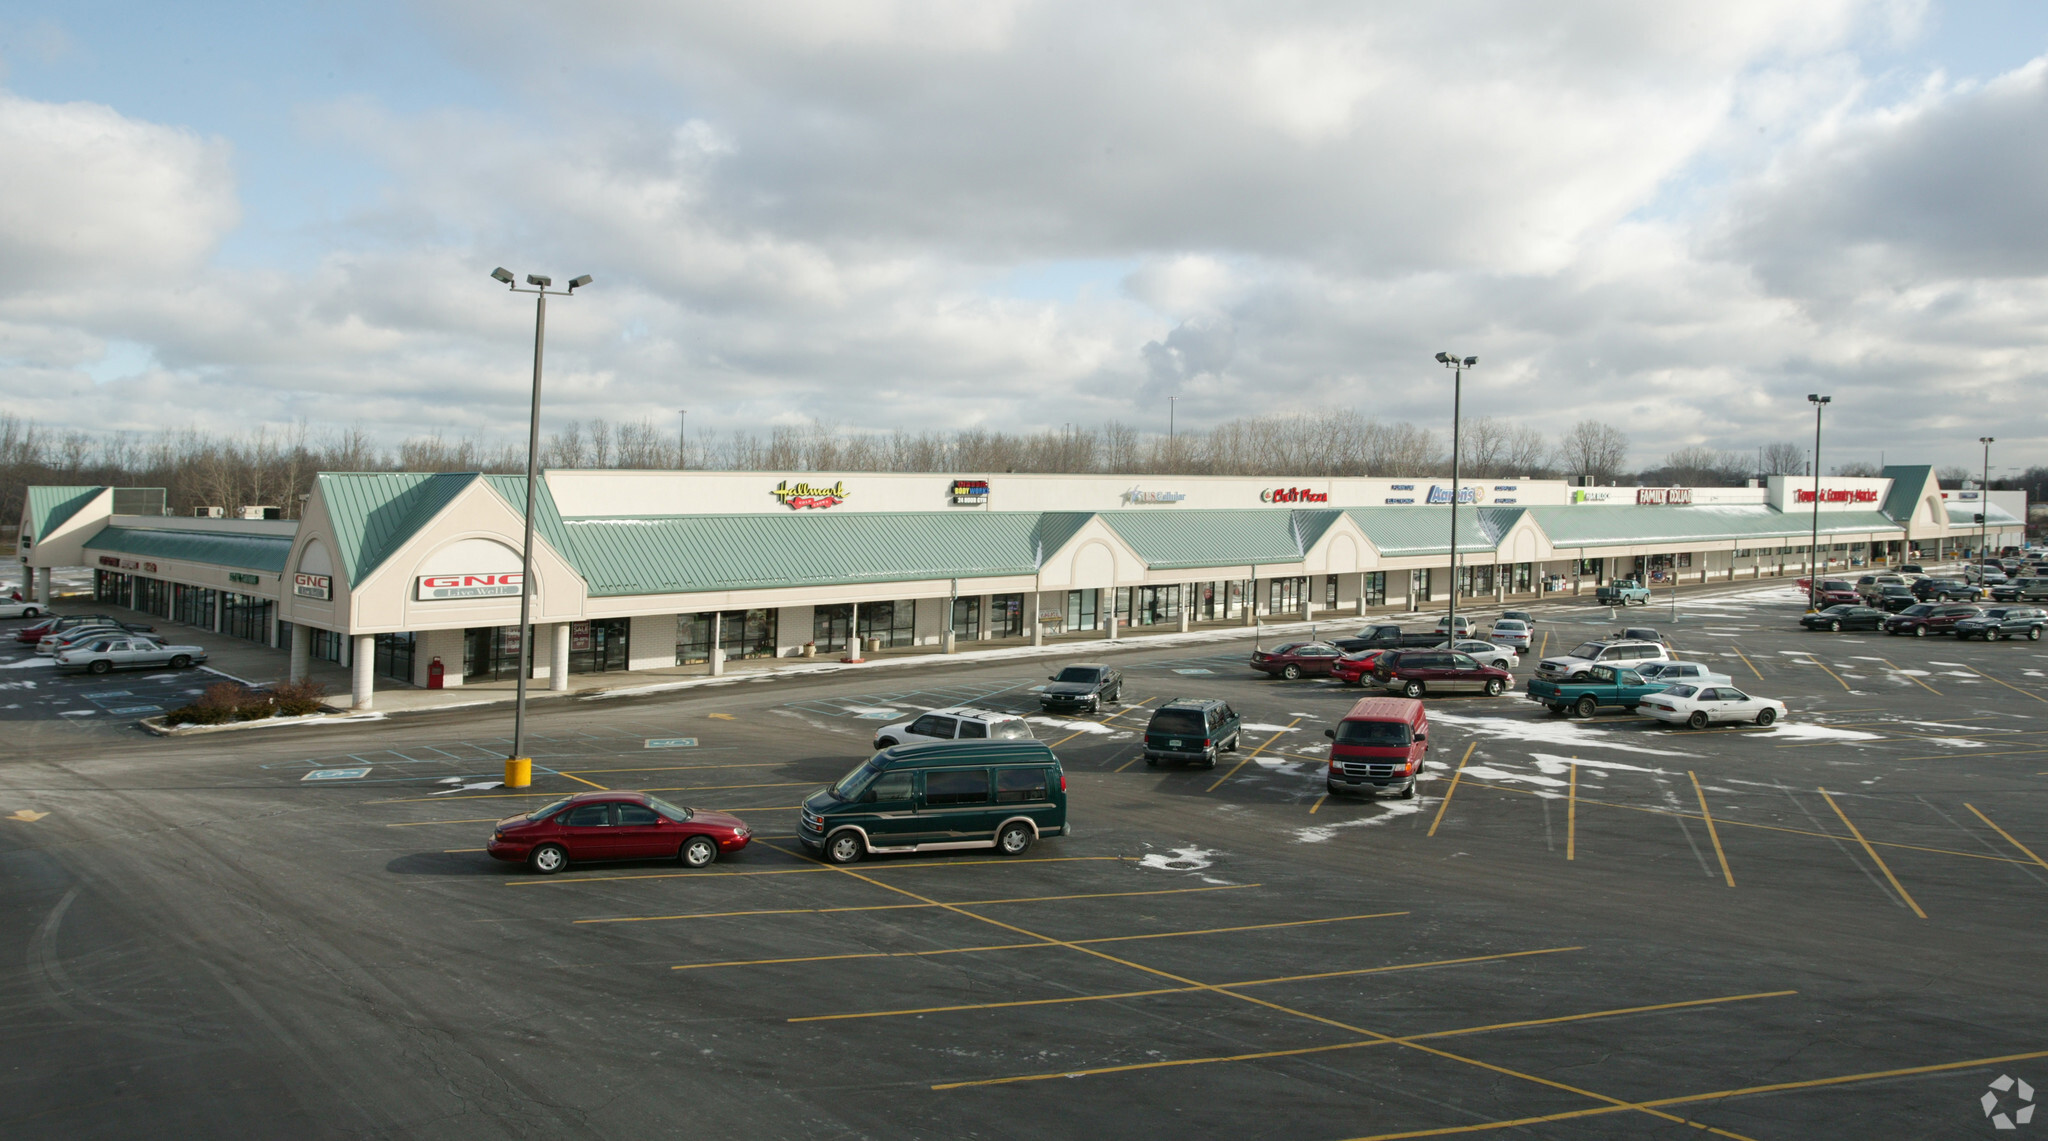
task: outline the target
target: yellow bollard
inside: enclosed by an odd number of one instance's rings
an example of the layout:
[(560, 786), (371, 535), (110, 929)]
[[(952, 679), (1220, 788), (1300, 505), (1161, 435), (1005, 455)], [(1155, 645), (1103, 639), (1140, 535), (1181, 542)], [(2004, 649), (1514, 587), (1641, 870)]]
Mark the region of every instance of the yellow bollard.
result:
[(510, 788), (525, 788), (531, 785), (531, 759), (524, 757), (506, 759), (504, 786)]

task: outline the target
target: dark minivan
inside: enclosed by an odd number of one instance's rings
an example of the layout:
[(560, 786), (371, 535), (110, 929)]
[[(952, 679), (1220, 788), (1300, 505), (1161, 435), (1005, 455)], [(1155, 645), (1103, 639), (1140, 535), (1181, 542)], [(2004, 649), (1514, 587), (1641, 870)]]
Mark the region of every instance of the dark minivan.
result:
[(1190, 762), (1214, 769), (1219, 752), (1238, 750), (1241, 719), (1226, 702), (1218, 699), (1190, 699), (1178, 698), (1155, 710), (1144, 734), (1144, 757), (1147, 765), (1155, 766), (1162, 761)]
[(866, 854), (994, 848), (1003, 855), (1020, 855), (1039, 837), (1067, 835), (1065, 778), (1059, 760), (1045, 744), (1034, 740), (979, 740), (902, 744), (880, 751), (831, 786), (807, 796), (799, 812), (798, 840), (836, 865), (853, 863)]

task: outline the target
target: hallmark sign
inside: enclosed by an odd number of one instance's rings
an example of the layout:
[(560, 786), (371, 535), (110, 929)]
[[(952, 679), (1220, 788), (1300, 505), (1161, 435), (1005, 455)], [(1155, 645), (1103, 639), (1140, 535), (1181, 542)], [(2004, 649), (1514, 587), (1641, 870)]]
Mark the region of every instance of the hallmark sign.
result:
[(518, 596), (523, 576), (521, 572), (498, 572), (478, 574), (449, 574), (421, 575), (416, 578), (416, 599), (421, 601)]
[(799, 482), (793, 485), (784, 479), (770, 494), (785, 506), (793, 510), (830, 508), (844, 502), (849, 497), (842, 480), (828, 487), (815, 486), (805, 482)]

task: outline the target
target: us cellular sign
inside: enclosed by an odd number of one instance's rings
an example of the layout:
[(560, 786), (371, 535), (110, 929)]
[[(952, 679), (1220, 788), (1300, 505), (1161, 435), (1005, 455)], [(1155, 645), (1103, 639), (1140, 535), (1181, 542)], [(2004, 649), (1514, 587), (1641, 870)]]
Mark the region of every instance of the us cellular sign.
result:
[(521, 572), (498, 572), (478, 574), (443, 574), (418, 576), (416, 580), (416, 599), (422, 601), (510, 596), (515, 597), (520, 594)]

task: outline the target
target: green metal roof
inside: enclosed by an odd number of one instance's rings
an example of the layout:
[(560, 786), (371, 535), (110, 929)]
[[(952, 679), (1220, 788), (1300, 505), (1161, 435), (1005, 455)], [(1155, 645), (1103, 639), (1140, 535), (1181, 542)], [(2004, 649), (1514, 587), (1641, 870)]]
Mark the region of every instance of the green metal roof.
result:
[(108, 526), (85, 543), (84, 550), (207, 564), (280, 574), (286, 566), (294, 539), (288, 535), (222, 533), (218, 532)]
[(1157, 510), (1139, 509), (1102, 512), (1100, 517), (1155, 570), (1298, 562), (1340, 513), (1333, 510), (1218, 509), (1167, 509)]
[(1041, 515), (1034, 512), (966, 512), (939, 515), (919, 512), (822, 515), (716, 515), (560, 519), (565, 538), (564, 553), (586, 579), (592, 596), (826, 585), (1035, 574), (1041, 554)]
[(351, 585), (359, 583), (401, 545), (448, 505), (467, 486), (479, 477), (477, 473), (321, 473), (315, 478), (332, 525), (344, 574)]
[(1929, 479), (1932, 469), (1929, 465), (1907, 466), (1896, 465), (1883, 467), (1882, 476), (1892, 481), (1890, 492), (1879, 510), (1902, 526), (1910, 520)]
[[(1344, 509), (1387, 558), (1449, 553), (1451, 521), (1446, 507), (1381, 506)], [(1520, 517), (1521, 508), (1465, 507), (1457, 511), (1457, 540), (1460, 551), (1496, 548), (1501, 535)]]
[(103, 490), (104, 486), (32, 486), (27, 489), (27, 513), (31, 536), (38, 542), (71, 518)]
[[(565, 530), (544, 471), (535, 494), (535, 533), (549, 546), (573, 562), (570, 536)], [(515, 514), (523, 519), (526, 508), (526, 478), (522, 475), (504, 475), (486, 474), (481, 478), (505, 500)]]
[[(1762, 505), (1667, 507), (1641, 506), (1576, 506), (1539, 506), (1526, 508), (1559, 550), (1585, 546), (1647, 546), (1662, 542), (1738, 541), (1789, 538), (1810, 534), (1814, 517), (1807, 513), (1784, 513)], [(1899, 531), (1900, 525), (1879, 511), (1820, 511), (1819, 530), (1822, 535)]]

